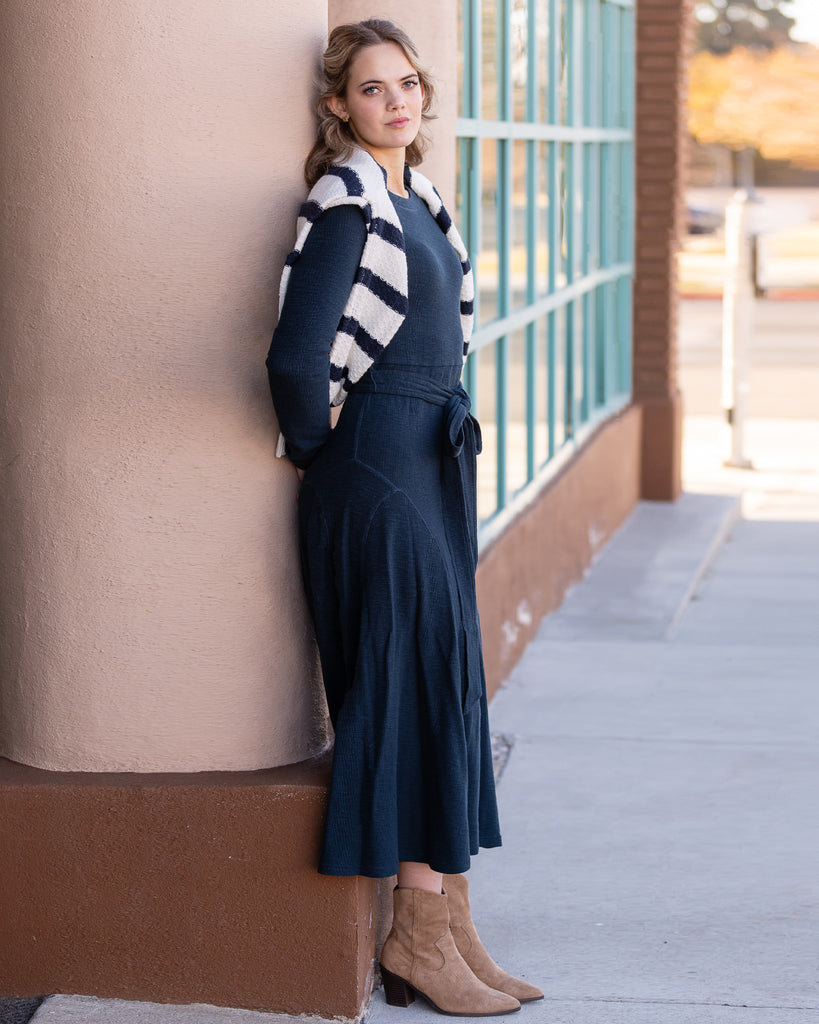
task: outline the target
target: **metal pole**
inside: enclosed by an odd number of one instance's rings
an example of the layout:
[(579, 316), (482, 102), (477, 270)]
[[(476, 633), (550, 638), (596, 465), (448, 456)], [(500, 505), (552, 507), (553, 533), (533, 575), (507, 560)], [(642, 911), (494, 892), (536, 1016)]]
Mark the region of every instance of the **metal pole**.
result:
[(751, 246), (749, 228), (749, 196), (745, 190), (739, 190), (726, 208), (725, 219), (726, 269), (723, 299), (722, 402), (730, 430), (730, 455), (725, 461), (726, 465), (741, 468), (752, 468), (752, 463), (744, 454), (744, 430), (749, 390), (750, 364), (750, 352), (753, 324), (753, 287), (751, 275)]

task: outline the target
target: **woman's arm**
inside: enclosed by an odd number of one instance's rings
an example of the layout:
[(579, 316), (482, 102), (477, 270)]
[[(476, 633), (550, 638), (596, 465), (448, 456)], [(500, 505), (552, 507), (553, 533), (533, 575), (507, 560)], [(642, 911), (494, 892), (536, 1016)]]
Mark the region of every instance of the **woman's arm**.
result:
[(329, 209), (312, 227), (301, 255), (292, 268), (284, 303), (267, 358), (267, 365), (270, 388), (280, 428), (287, 442), (287, 454), (297, 467), (306, 469), (329, 435), (329, 352), (356, 276), (366, 237), (366, 226), (360, 209), (350, 204)]

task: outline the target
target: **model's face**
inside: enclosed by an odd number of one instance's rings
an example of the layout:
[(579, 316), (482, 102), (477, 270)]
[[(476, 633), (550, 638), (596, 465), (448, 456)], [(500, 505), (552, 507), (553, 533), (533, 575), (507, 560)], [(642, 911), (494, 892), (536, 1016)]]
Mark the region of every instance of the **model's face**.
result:
[(417, 73), (408, 60), (401, 47), (390, 41), (362, 49), (351, 64), (348, 87), (344, 96), (335, 98), (332, 102), (334, 112), (341, 117), (347, 115), (357, 141), (377, 159), (380, 151), (393, 150), (411, 145), (421, 127), (421, 110), (424, 93)]

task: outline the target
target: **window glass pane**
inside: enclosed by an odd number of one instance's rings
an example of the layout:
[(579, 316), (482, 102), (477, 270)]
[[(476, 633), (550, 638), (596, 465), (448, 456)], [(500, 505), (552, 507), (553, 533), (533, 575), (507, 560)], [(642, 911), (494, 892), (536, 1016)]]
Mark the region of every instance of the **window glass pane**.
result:
[(553, 397), (553, 422), (554, 426), (553, 441), (556, 453), (566, 440), (565, 417), (566, 365), (565, 361), (566, 343), (566, 307), (559, 307), (554, 314), (554, 356), (552, 368), (552, 379), (550, 383), (550, 391)]
[(570, 76), (568, 36), (568, 4), (577, 2), (575, 0), (553, 0), (558, 5), (559, 45), (558, 55), (559, 71), (559, 123), (564, 124), (568, 123)]
[(602, 19), (603, 23), (602, 40), (603, 53), (602, 58), (601, 94), (602, 122), (604, 126), (611, 126), (615, 124), (615, 108), (616, 84), (613, 63), (614, 57), (613, 48), (614, 44), (616, 8), (614, 4), (608, 3), (602, 3)]
[(625, 113), (622, 101), (622, 50), (621, 35), (623, 20), (623, 9), (616, 5), (613, 12), (613, 31), (611, 36), (607, 41), (612, 60), (612, 85), (614, 92), (613, 100), (614, 114), (613, 122), (616, 126), (623, 127), (626, 122)]
[(582, 85), (583, 101), (582, 108), (583, 124), (591, 125), (596, 123), (595, 105), (596, 95), (596, 85), (599, 75), (599, 66), (598, 45), (600, 37), (598, 20), (599, 16), (599, 0), (586, 0), (584, 6), (583, 31), (582, 42), (585, 68), (582, 77)]
[(619, 249), (624, 226), (622, 203), (622, 197), (620, 191), (621, 168), (619, 143), (610, 143), (607, 147), (610, 151), (608, 166), (609, 175), (606, 186), (610, 189), (610, 200), (608, 205), (609, 215), (608, 229), (610, 242), (610, 260), (612, 264), (617, 262)]
[(512, 214), (510, 268), (512, 292), (512, 309), (518, 308), (526, 305), (526, 293), (528, 266), (527, 235), (526, 154), (526, 142), (516, 140), (513, 144), (512, 199)]
[(527, 25), (529, 0), (513, 0), (510, 29), (512, 98), (512, 116), (515, 121), (524, 121), (527, 115), (526, 104), (528, 73), (528, 54)]
[(595, 335), (597, 318), (596, 313), (596, 302), (594, 292), (587, 292), (583, 297), (583, 356), (585, 393), (583, 397), (584, 419), (590, 418), (594, 412), (595, 390)]
[(573, 279), (577, 280), (583, 276), (584, 245), (585, 227), (584, 222), (587, 215), (587, 205), (584, 199), (582, 159), (583, 146), (578, 143), (571, 146), (573, 166), (570, 187), (570, 201), (574, 215), (573, 228), (574, 243), (573, 248)]
[(618, 380), (617, 393), (622, 396), (627, 394), (630, 389), (631, 361), (630, 350), (632, 331), (632, 295), (631, 282), (629, 278), (622, 278), (617, 282), (618, 312), (617, 320), (618, 326)]
[(564, 234), (565, 241), (564, 254), (564, 268), (566, 282), (576, 280), (576, 261), (578, 247), (577, 243), (576, 230), (577, 221), (574, 215), (575, 191), (574, 179), (575, 171), (574, 159), (575, 155), (575, 148), (571, 143), (566, 143), (563, 148), (564, 152), (563, 183), (563, 198)]
[(564, 288), (568, 281), (569, 232), (568, 217), (570, 211), (568, 206), (571, 165), (569, 153), (570, 145), (565, 143), (559, 146), (557, 186), (559, 190), (559, 194), (556, 198), (558, 214), (558, 232), (559, 250), (556, 254), (556, 288)]
[(478, 458), (478, 493), (477, 510), (479, 520), (486, 519), (496, 511), (497, 432), (496, 411), (496, 382), (495, 349), (494, 343), (483, 347), (477, 354), (477, 372), (476, 403), (483, 441), (482, 451)]
[(596, 153), (598, 143), (586, 143), (583, 148), (583, 212), (583, 265), (587, 272), (596, 269), (599, 265), (599, 198), (597, 173), (599, 168), (599, 161)]
[(481, 61), (482, 65), (481, 83), (481, 116), (485, 119), (494, 120), (500, 117), (498, 82), (500, 70), (498, 66), (498, 22), (501, 6), (493, 0), (481, 0), (481, 23), (482, 45)]
[(572, 407), (572, 417), (575, 428), (579, 427), (582, 421), (582, 413), (584, 386), (584, 362), (583, 358), (584, 328), (584, 303), (581, 297), (573, 302), (574, 314), (574, 330), (572, 351), (573, 355), (573, 393), (574, 401)]
[(550, 60), (549, 51), (550, 40), (549, 33), (549, 0), (531, 0), (537, 4), (537, 88), (538, 106), (536, 116), (541, 123), (549, 123), (549, 92), (550, 88), (549, 71)]
[(498, 204), (497, 145), (494, 140), (488, 139), (481, 142), (481, 169), (482, 183), (481, 206), (481, 231), (480, 250), (477, 261), (480, 319), (482, 323), (496, 318), (498, 314), (499, 265), (498, 256)]
[(630, 214), (631, 204), (629, 200), (632, 186), (631, 181), (631, 147), (629, 143), (623, 142), (617, 145), (619, 157), (619, 173), (618, 182), (619, 186), (618, 203), (619, 216), (617, 241), (618, 261), (627, 262), (631, 260), (631, 236), (632, 226), (630, 222)]
[(549, 215), (550, 191), (548, 182), (549, 168), (548, 155), (551, 143), (539, 143), (538, 147), (539, 151), (539, 163), (537, 185), (537, 211), (531, 211), (529, 215), (535, 217), (538, 226), (536, 246), (536, 295), (547, 295), (549, 282), (548, 273), (550, 240)]
[(526, 392), (526, 332), (523, 328), (508, 338), (507, 397), (507, 452), (506, 461), (507, 487), (510, 495), (524, 486), (527, 481), (527, 437)]
[(602, 143), (599, 147), (599, 181), (601, 182), (600, 195), (599, 222), (599, 266), (608, 267), (612, 261), (612, 254), (610, 250), (612, 236), (611, 231), (610, 214), (613, 198), (609, 183), (611, 147), (611, 143)]
[(606, 357), (607, 335), (610, 328), (606, 297), (608, 285), (600, 285), (595, 291), (595, 363), (595, 379), (594, 386), (595, 402), (599, 407), (606, 402)]
[(549, 459), (548, 418), (548, 398), (546, 385), (548, 374), (548, 318), (544, 317), (537, 324), (537, 339), (536, 343), (537, 359), (535, 382), (535, 467), (539, 468)]
[(456, 147), (456, 221), (467, 248), (471, 245), (468, 237), (467, 226), (468, 183), (464, 177), (465, 167), (468, 158), (467, 154), (468, 140), (460, 138)]
[(563, 415), (566, 440), (574, 436), (573, 401), (574, 358), (575, 350), (574, 344), (575, 338), (575, 304), (571, 302), (565, 306), (563, 346), (564, 376), (563, 407)]

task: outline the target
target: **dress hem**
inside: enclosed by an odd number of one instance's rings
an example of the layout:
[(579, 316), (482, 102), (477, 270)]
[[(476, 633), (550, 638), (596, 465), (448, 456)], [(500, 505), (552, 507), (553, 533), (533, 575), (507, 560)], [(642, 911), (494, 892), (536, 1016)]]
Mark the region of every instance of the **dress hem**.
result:
[[(359, 866), (358, 870), (347, 868), (334, 868), (320, 864), (317, 870), (319, 874), (332, 877), (353, 877), (358, 876), (379, 879), (394, 877), (398, 871), (397, 862), (388, 869), (376, 868), (364, 868)], [(494, 849), (502, 846), (502, 837), (498, 834), (494, 836), (480, 840), (478, 847), (470, 852), (470, 858), (476, 856), (481, 849)], [(470, 863), (465, 867), (440, 867), (430, 864), (433, 870), (438, 870), (445, 874), (461, 874), (469, 869)], [(407, 860), (418, 860), (408, 856)], [(425, 863), (426, 861), (421, 860), (417, 862)]]

